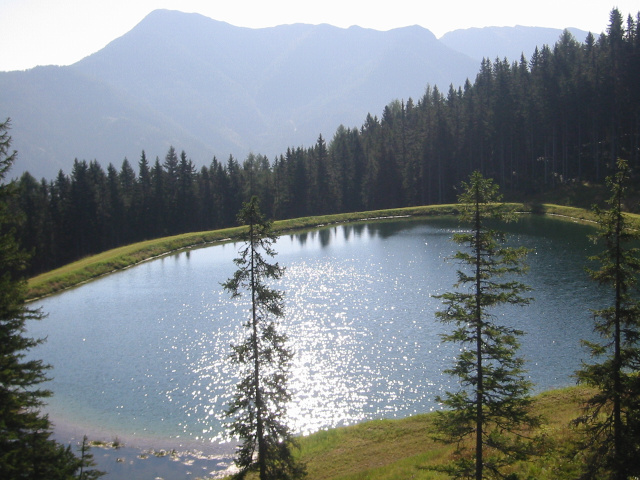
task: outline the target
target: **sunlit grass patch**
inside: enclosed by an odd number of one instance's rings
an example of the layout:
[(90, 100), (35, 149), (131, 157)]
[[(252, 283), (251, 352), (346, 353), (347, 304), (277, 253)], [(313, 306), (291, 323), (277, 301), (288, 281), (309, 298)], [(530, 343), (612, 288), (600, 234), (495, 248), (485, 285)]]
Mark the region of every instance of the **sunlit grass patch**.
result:
[[(433, 469), (447, 463), (453, 459), (454, 447), (432, 440), (435, 433), (433, 426), (434, 412), (395, 420), (377, 420), (351, 426), (322, 431), (297, 439), (300, 447), (296, 454), (307, 466), (309, 480), (388, 480), (403, 479), (426, 480), (444, 480), (450, 477)], [(571, 387), (542, 393), (533, 398), (533, 412), (543, 417), (544, 423), (536, 433), (545, 435), (544, 447), (537, 456), (515, 465), (512, 471), (522, 479), (555, 480), (562, 478), (575, 478), (576, 469), (579, 465), (568, 454), (577, 434), (570, 424), (580, 413), (580, 408), (595, 391), (584, 387)]]

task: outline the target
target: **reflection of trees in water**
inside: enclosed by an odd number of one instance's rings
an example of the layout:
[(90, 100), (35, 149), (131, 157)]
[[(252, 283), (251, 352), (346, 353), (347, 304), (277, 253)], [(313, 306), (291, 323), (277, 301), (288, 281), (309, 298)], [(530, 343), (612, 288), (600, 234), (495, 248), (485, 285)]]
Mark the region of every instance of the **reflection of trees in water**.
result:
[(303, 246), (307, 243), (308, 235), (309, 232), (303, 232), (303, 233), (291, 235), (291, 239), (293, 239), (297, 238), (301, 246)]
[[(360, 238), (365, 235), (372, 239), (378, 238), (387, 239), (406, 231), (411, 231), (415, 226), (416, 222), (425, 222), (424, 216), (414, 218), (388, 219), (376, 221), (365, 221), (327, 227), (323, 227), (313, 230), (289, 235), (290, 239), (295, 240), (303, 247), (310, 241), (318, 239), (321, 247), (328, 247), (341, 233), (345, 241), (353, 238)], [(523, 215), (518, 222), (504, 223), (497, 223), (491, 226), (502, 228), (507, 234), (524, 235), (530, 235), (534, 237), (550, 237), (572, 246), (580, 238), (593, 232), (593, 225), (581, 225), (547, 216)], [(441, 216), (428, 218), (429, 225), (447, 229), (459, 227), (456, 219), (450, 216)], [(553, 222), (553, 228), (548, 227), (549, 222)]]
[(326, 247), (330, 245), (333, 239), (337, 238), (341, 230), (344, 240), (349, 240), (352, 236), (355, 238), (360, 238), (365, 234), (372, 238), (380, 238), (385, 239), (393, 236), (403, 230), (409, 229), (416, 220), (424, 220), (422, 219), (410, 219), (404, 218), (400, 220), (393, 220), (387, 219), (379, 221), (360, 222), (321, 228), (297, 234), (290, 235), (291, 239), (297, 239), (301, 246), (305, 246), (308, 241), (318, 239), (322, 248)]
[(321, 246), (325, 247), (329, 245), (331, 240), (331, 229), (327, 228), (318, 231), (319, 238)]
[(353, 231), (356, 237), (360, 237), (366, 228), (366, 224), (348, 225), (344, 225), (321, 228), (316, 230), (295, 234), (290, 236), (291, 239), (297, 239), (301, 246), (305, 246), (308, 240), (315, 240), (316, 236), (319, 240), (320, 246), (324, 248), (330, 245), (333, 238), (337, 238), (341, 230), (345, 240), (349, 240)]
[(354, 236), (358, 238), (360, 238), (362, 235), (366, 227), (366, 224), (360, 223), (356, 224), (345, 225), (344, 227), (345, 231), (345, 239), (349, 238), (351, 232), (353, 232)]
[(368, 224), (368, 229), (371, 237), (379, 237), (385, 239), (390, 237), (410, 227), (410, 224), (406, 221), (392, 221), (376, 222)]

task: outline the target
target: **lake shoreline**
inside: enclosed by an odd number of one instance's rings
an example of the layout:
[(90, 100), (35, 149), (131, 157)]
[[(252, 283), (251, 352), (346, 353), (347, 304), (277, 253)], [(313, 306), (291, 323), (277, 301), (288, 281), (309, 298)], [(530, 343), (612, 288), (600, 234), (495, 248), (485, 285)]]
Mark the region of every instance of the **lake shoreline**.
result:
[[(231, 227), (218, 230), (188, 233), (140, 242), (93, 255), (28, 279), (26, 300), (30, 302), (42, 299), (65, 290), (76, 287), (96, 279), (166, 255), (217, 244), (236, 241), (244, 227)], [(410, 207), (362, 212), (357, 212), (291, 219), (274, 221), (274, 232), (279, 235), (297, 233), (329, 225), (376, 221), (397, 218), (412, 218), (446, 216), (455, 216), (459, 213), (457, 204), (445, 204)], [(519, 213), (555, 216), (571, 222), (579, 222), (594, 223), (597, 219), (592, 211), (582, 208), (553, 204), (505, 203)], [(640, 215), (625, 213), (627, 218), (635, 228), (640, 228)]]
[[(216, 417), (215, 412), (220, 412), (215, 403), (221, 394), (208, 388), (223, 385), (227, 375), (220, 360), (226, 358), (225, 352), (217, 350), (219, 345), (228, 345), (230, 341), (224, 335), (230, 330), (224, 325), (219, 325), (220, 319), (229, 317), (223, 308), (238, 308), (234, 305), (227, 306), (228, 300), (212, 294), (210, 290), (211, 278), (225, 278), (225, 272), (219, 273), (212, 267), (218, 263), (226, 267), (235, 252), (227, 246), (218, 248), (229, 250), (223, 256), (218, 252), (203, 249), (187, 254), (176, 256), (171, 262), (164, 260), (160, 264), (163, 272), (152, 271), (150, 262), (139, 274), (140, 278), (129, 279), (129, 272), (124, 283), (111, 285), (106, 289), (102, 286), (100, 292), (86, 292), (84, 287), (78, 290), (86, 294), (77, 304), (88, 310), (78, 318), (92, 319), (91, 323), (67, 321), (75, 316), (75, 311), (55, 314), (58, 300), (51, 300), (51, 306), (43, 309), (50, 313), (49, 322), (56, 325), (55, 331), (61, 331), (60, 338), (56, 338), (49, 330), (35, 336), (49, 337), (49, 345), (59, 344), (64, 346), (55, 351), (65, 352), (60, 359), (49, 361), (54, 365), (65, 365), (65, 362), (81, 366), (83, 376), (90, 365), (100, 366), (100, 371), (92, 373), (89, 377), (104, 380), (100, 385), (87, 388), (85, 382), (76, 382), (80, 374), (66, 377), (59, 372), (54, 378), (68, 385), (82, 384), (83, 389), (68, 396), (55, 395), (59, 405), (49, 412), (54, 426), (55, 437), (64, 444), (70, 444), (74, 450), (85, 434), (92, 440), (103, 442), (104, 447), (95, 447), (92, 451), (100, 469), (110, 473), (106, 478), (133, 480), (139, 478), (192, 478), (216, 475), (225, 471), (232, 464), (233, 444), (218, 444), (207, 441), (193, 440), (212, 431), (212, 423)], [(422, 405), (422, 401), (430, 401), (436, 384), (426, 383), (429, 388), (413, 389), (404, 385), (414, 385), (410, 381), (414, 374), (420, 377), (421, 385), (432, 377), (419, 374), (419, 365), (433, 365), (435, 361), (444, 361), (448, 355), (438, 350), (439, 344), (429, 346), (419, 345), (416, 341), (404, 342), (395, 341), (404, 328), (400, 318), (415, 318), (404, 310), (404, 305), (420, 305), (429, 304), (431, 295), (408, 300), (389, 307), (391, 300), (401, 301), (399, 288), (420, 277), (425, 292), (437, 292), (438, 284), (430, 285), (423, 276), (424, 272), (439, 272), (447, 263), (441, 260), (442, 255), (426, 254), (425, 244), (432, 248), (440, 242), (447, 242), (449, 230), (438, 227), (427, 237), (429, 241), (425, 242), (425, 232), (414, 235), (417, 243), (411, 248), (388, 246), (381, 242), (388, 242), (395, 230), (403, 232), (403, 242), (412, 237), (397, 223), (388, 231), (383, 229), (381, 224), (373, 222), (374, 227), (356, 226), (328, 228), (317, 234), (296, 238), (283, 236), (282, 252), (298, 255), (302, 248), (308, 249), (313, 246), (316, 250), (318, 260), (312, 264), (305, 255), (304, 262), (287, 261), (293, 280), (289, 281), (300, 291), (310, 292), (310, 285), (320, 284), (318, 278), (326, 279), (326, 273), (332, 271), (339, 287), (348, 278), (349, 292), (356, 292), (374, 285), (382, 285), (385, 289), (372, 296), (381, 304), (365, 302), (345, 303), (350, 297), (345, 291), (330, 284), (312, 298), (313, 302), (304, 302), (300, 305), (337, 305), (342, 307), (336, 315), (312, 308), (311, 313), (294, 303), (290, 304), (293, 337), (301, 341), (306, 338), (314, 338), (313, 348), (301, 349), (310, 352), (325, 351), (324, 344), (316, 345), (322, 338), (333, 346), (338, 331), (343, 342), (355, 339), (358, 347), (364, 340), (370, 340), (372, 347), (361, 346), (362, 351), (375, 353), (389, 344), (384, 350), (397, 351), (400, 345), (407, 347), (395, 356), (401, 368), (412, 364), (409, 376), (393, 380), (396, 388), (383, 390), (384, 395), (393, 397), (389, 407), (397, 409), (399, 396), (409, 399), (407, 405), (411, 408), (411, 402)], [(333, 271), (325, 265), (327, 261), (336, 270), (334, 256), (327, 255), (331, 248), (346, 246), (346, 240), (358, 240), (366, 242), (367, 255), (380, 259), (386, 259), (393, 265), (404, 264), (403, 270), (387, 279), (378, 272), (387, 270), (376, 263), (371, 267), (372, 273), (353, 266), (351, 254), (347, 255), (349, 262), (344, 269)], [(313, 412), (313, 418), (317, 420), (319, 412), (325, 412), (331, 421), (338, 421), (336, 405), (330, 404), (323, 410), (313, 406), (312, 401), (319, 395), (309, 395), (315, 386), (335, 383), (322, 381), (317, 378), (319, 372), (330, 373), (330, 368), (313, 369), (302, 381), (306, 382), (298, 391), (307, 392), (297, 405), (302, 419)], [(534, 347), (523, 346), (524, 353), (545, 351), (541, 358), (531, 362), (533, 366), (542, 364), (543, 359), (559, 357), (552, 365), (565, 365), (568, 350), (555, 341), (562, 336), (554, 336), (551, 340), (541, 342)], [(547, 285), (552, 289), (554, 299), (557, 295), (557, 285), (566, 283), (561, 280), (568, 270), (564, 269), (559, 273), (548, 275), (548, 266), (556, 261), (544, 259), (544, 249), (540, 249), (532, 259), (532, 272), (546, 272), (540, 287)], [(86, 411), (77, 407), (81, 399), (99, 397), (116, 410), (121, 422), (112, 423), (92, 409)], [(141, 301), (136, 289), (140, 289), (144, 278), (158, 279), (167, 277), (171, 270), (179, 272), (185, 277), (162, 284), (140, 290), (153, 292), (154, 301), (146, 303)], [(549, 250), (556, 253), (560, 250), (564, 259), (570, 254), (578, 255), (580, 263), (586, 254), (577, 251), (574, 243), (568, 241), (558, 227), (570, 222), (554, 221), (553, 232), (569, 244)], [(355, 381), (362, 378), (357, 372), (376, 372), (379, 376), (386, 371), (372, 362), (376, 357), (369, 353), (365, 364), (354, 363), (349, 355), (350, 371), (355, 372)], [(353, 397), (348, 406), (353, 408), (353, 398), (361, 402), (360, 407), (373, 409), (374, 413), (386, 412), (384, 403), (375, 397), (372, 401), (368, 396), (364, 394)], [(195, 418), (202, 421), (187, 421), (177, 418), (163, 407), (175, 403), (177, 399), (188, 401), (179, 407), (188, 414), (199, 412)], [(541, 330), (547, 333), (558, 325), (563, 325), (561, 331), (567, 331), (566, 318), (561, 321), (536, 322), (528, 327), (534, 332), (531, 338), (537, 338)], [(542, 320), (550, 318), (550, 312), (559, 311), (559, 308), (549, 307), (546, 302), (535, 302), (527, 316)], [(189, 285), (189, 295), (178, 302), (167, 302), (166, 296), (175, 294), (176, 285)], [(543, 230), (538, 225), (541, 219), (536, 215), (524, 215), (530, 219), (525, 224), (530, 231), (537, 235)], [(97, 318), (97, 313), (109, 311), (115, 298), (124, 311), (119, 314), (110, 314), (108, 318)], [(158, 430), (137, 421), (145, 416), (165, 423)], [(141, 400), (139, 405), (129, 406), (124, 400), (126, 392), (136, 394)], [(418, 255), (420, 262), (413, 257), (398, 262), (399, 252), (421, 252), (425, 254)], [(103, 345), (110, 336), (114, 339), (113, 348), (100, 355), (97, 346)], [(152, 305), (159, 310), (150, 315), (152, 322), (144, 323), (139, 320), (149, 313), (149, 308), (140, 305)], [(142, 367), (132, 369), (143, 375), (130, 376), (129, 370), (134, 359), (140, 359)], [(184, 338), (187, 332), (196, 332), (196, 336), (183, 345), (174, 341)], [(75, 343), (66, 347), (58, 341), (76, 338)], [(436, 330), (430, 329), (425, 332), (425, 341), (436, 334)], [(382, 381), (381, 385), (390, 385), (388, 377), (371, 377)], [(301, 365), (318, 365), (318, 361), (306, 359)], [(407, 326), (420, 330), (423, 326), (414, 321)], [(161, 398), (162, 402), (157, 406), (147, 398)], [(169, 430), (169, 435), (163, 436), (171, 424), (177, 427), (176, 432)], [(347, 422), (354, 420), (359, 423), (358, 419), (349, 417), (350, 410), (345, 412)], [(310, 335), (311, 327), (318, 328), (319, 335)], [(200, 274), (194, 267), (202, 264), (206, 266)], [(344, 392), (357, 391), (345, 383)], [(572, 299), (576, 290), (583, 291), (583, 285), (579, 289), (570, 288)], [(196, 378), (192, 380), (185, 374), (197, 372)], [(115, 367), (114, 371), (103, 372), (105, 366)], [(183, 355), (175, 356), (174, 352), (186, 352), (187, 362)], [(428, 357), (420, 361), (416, 360), (418, 353)], [(189, 401), (195, 402), (195, 410), (189, 410)], [(82, 414), (80, 422), (75, 420), (75, 414)], [(129, 305), (123, 298), (130, 296), (132, 300)], [(543, 378), (549, 378), (550, 372), (546, 369)], [(120, 448), (113, 448), (113, 443), (125, 445)], [(169, 382), (166, 386), (159, 382), (164, 378)], [(422, 308), (419, 316), (423, 317), (427, 312)], [(130, 313), (135, 321), (125, 320)], [(190, 292), (200, 285), (202, 291)], [(156, 469), (160, 472), (153, 477), (151, 472)], [(97, 282), (88, 288), (98, 289)], [(154, 351), (162, 354), (157, 358), (153, 356)], [(157, 366), (158, 370), (149, 370), (150, 366)], [(419, 269), (413, 273), (408, 266)], [(353, 271), (359, 272), (360, 276), (354, 277)], [(88, 352), (87, 357), (81, 357), (82, 352)], [(580, 238), (586, 238), (584, 232), (579, 234)], [(201, 410), (201, 405), (207, 405), (207, 409)], [(543, 288), (537, 288), (537, 292), (544, 292)], [(310, 372), (307, 367), (300, 372)], [(388, 368), (388, 362), (383, 362), (384, 367)], [(356, 298), (368, 298), (366, 294)], [(66, 324), (70, 330), (62, 330)], [(125, 387), (123, 391), (118, 390), (121, 385)], [(131, 433), (143, 431), (143, 435)], [(338, 292), (329, 297), (327, 293)], [(131, 434), (121, 434), (120, 430)], [(539, 378), (533, 382), (539, 384)], [(449, 250), (449, 243), (444, 243)], [(378, 279), (375, 283), (370, 279)], [(344, 345), (353, 347), (351, 343)], [(154, 436), (147, 432), (155, 432)], [(526, 241), (534, 242), (533, 238)], [(572, 278), (578, 275), (568, 275)]]
[(212, 478), (221, 478), (233, 472), (234, 446), (231, 442), (223, 444), (198, 440), (149, 436), (125, 435), (116, 434), (108, 429), (78, 424), (61, 418), (50, 417), (53, 427), (52, 437), (62, 445), (70, 445), (73, 451), (77, 451), (85, 434), (91, 443), (90, 451), (96, 464), (93, 468), (106, 472), (105, 479), (151, 480), (160, 479), (184, 480), (203, 477)]

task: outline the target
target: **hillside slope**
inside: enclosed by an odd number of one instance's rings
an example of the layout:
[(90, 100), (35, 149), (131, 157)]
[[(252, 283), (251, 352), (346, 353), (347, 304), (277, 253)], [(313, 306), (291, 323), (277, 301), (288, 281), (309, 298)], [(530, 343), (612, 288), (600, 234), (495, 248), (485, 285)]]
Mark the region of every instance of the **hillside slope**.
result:
[[(140, 24), (96, 53), (68, 67), (41, 67), (19, 72), (0, 72), (0, 116), (12, 118), (13, 147), (20, 152), (13, 174), (17, 176), (27, 169), (38, 178), (53, 179), (61, 168), (68, 174), (75, 158), (119, 166), (126, 156), (134, 165), (144, 148), (149, 159), (163, 158), (170, 145), (186, 152), (196, 165), (208, 164), (215, 155), (224, 162), (231, 154), (242, 161), (250, 151), (274, 158), (289, 147), (312, 146), (320, 133), (329, 141), (340, 124), (353, 128), (362, 125), (368, 113), (379, 116), (386, 105), (395, 99), (421, 98), (427, 85), (436, 85), (442, 90), (462, 85), (467, 78), (474, 79), (480, 63), (435, 38), (431, 32), (417, 25), (384, 32), (356, 27), (344, 29), (326, 25), (288, 25), (259, 29), (240, 28), (196, 14), (159, 10), (148, 15)], [(475, 36), (472, 43), (485, 43), (482, 38)]]

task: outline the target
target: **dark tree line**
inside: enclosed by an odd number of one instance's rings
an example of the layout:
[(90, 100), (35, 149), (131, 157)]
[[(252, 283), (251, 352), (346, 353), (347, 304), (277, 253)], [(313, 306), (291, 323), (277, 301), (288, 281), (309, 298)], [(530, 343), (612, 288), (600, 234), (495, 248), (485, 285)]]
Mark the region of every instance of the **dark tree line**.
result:
[(226, 162), (215, 159), (198, 171), (186, 153), (170, 148), (164, 159), (148, 160), (143, 152), (136, 168), (125, 158), (119, 170), (110, 164), (105, 172), (97, 161), (76, 161), (69, 175), (60, 172), (56, 179), (38, 181), (27, 173), (18, 180), (20, 195), (17, 205), (24, 215), (20, 241), (35, 252), (32, 273), (47, 270), (88, 254), (135, 241), (190, 231), (214, 229), (233, 225), (235, 213), (254, 195), (259, 197), (266, 217), (275, 219), (456, 201), (454, 187), (476, 170), (501, 184), (507, 196), (531, 195), (576, 182), (602, 183), (619, 157), (628, 158), (632, 168), (640, 163), (640, 13), (626, 19), (614, 8), (606, 34), (590, 35), (580, 44), (566, 30), (555, 45), (536, 49), (529, 60), (484, 59), (475, 80), (457, 89), (451, 85), (446, 93), (429, 85), (420, 100), (394, 101), (385, 107), (380, 119), (369, 114), (360, 128), (339, 127), (328, 143), (321, 135), (314, 146), (290, 148), (272, 161), (262, 155), (251, 154), (241, 163), (231, 155)]

